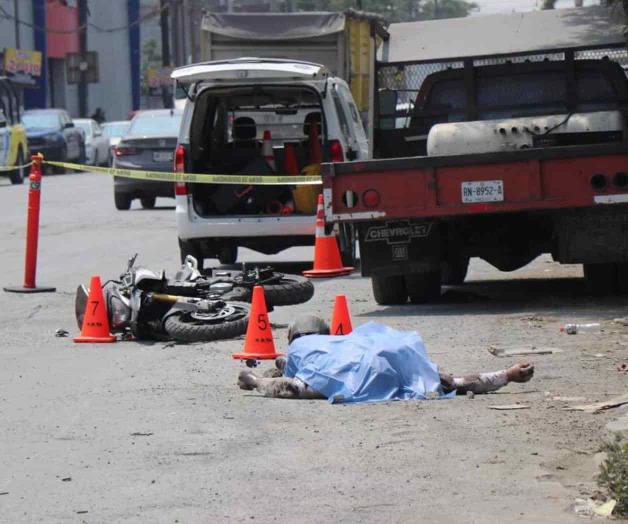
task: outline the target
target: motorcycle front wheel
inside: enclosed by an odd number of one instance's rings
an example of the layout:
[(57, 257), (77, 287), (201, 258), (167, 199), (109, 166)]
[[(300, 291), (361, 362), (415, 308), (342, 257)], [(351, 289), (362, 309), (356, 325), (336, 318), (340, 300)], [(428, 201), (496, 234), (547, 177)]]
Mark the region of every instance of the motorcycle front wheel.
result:
[(227, 302), (220, 310), (213, 312), (177, 312), (167, 317), (164, 324), (164, 328), (168, 335), (174, 340), (182, 342), (203, 342), (238, 337), (246, 332), (250, 309), (248, 304), (235, 302)]

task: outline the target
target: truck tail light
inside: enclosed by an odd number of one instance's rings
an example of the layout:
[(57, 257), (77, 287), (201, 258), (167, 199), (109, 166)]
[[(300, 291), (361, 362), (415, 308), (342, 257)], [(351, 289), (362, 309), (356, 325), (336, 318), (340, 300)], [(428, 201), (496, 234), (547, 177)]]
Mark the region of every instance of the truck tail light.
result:
[(369, 189), (364, 192), (362, 196), (362, 202), (364, 206), (371, 208), (377, 207), (381, 201), (380, 195), (377, 191), (373, 189)]
[[(185, 173), (185, 153), (186, 155), (185, 147), (180, 143), (175, 150), (174, 169), (175, 173)], [(187, 195), (187, 184), (183, 182), (175, 182), (175, 195)]]
[(131, 147), (127, 146), (116, 146), (114, 149), (115, 156), (118, 157), (136, 155), (140, 152), (138, 148)]
[(341, 142), (338, 140), (332, 140), (329, 142), (330, 160), (332, 162), (344, 162), (344, 154)]

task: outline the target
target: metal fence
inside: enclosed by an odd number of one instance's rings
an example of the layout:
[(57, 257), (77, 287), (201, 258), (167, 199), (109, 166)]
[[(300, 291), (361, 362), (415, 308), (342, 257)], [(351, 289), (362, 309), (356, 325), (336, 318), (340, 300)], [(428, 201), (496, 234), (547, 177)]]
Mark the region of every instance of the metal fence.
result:
[[(413, 103), (425, 79), (431, 74), (442, 70), (462, 68), (465, 64), (461, 59), (442, 62), (430, 62), (395, 64), (378, 63), (376, 80), (378, 93), (387, 92), (395, 92), (397, 96), (397, 110), (394, 117), (407, 120), (412, 110)], [(478, 58), (472, 60), (474, 66), (495, 65), (507, 63), (517, 63), (565, 60), (566, 51), (559, 51), (547, 53), (534, 53), (522, 55), (501, 57)], [(608, 59), (628, 68), (628, 51), (624, 47), (612, 48), (581, 50), (574, 51), (574, 60), (595, 59)], [(379, 116), (383, 116), (381, 111)]]

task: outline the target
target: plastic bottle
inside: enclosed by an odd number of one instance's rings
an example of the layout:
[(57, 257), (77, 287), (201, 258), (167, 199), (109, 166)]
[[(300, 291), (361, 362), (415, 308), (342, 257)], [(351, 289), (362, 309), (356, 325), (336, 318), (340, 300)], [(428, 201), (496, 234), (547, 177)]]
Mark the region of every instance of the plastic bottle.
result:
[(591, 323), (581, 324), (571, 323), (567, 324), (560, 328), (561, 332), (564, 332), (571, 335), (573, 334), (586, 333), (601, 333), (601, 323)]

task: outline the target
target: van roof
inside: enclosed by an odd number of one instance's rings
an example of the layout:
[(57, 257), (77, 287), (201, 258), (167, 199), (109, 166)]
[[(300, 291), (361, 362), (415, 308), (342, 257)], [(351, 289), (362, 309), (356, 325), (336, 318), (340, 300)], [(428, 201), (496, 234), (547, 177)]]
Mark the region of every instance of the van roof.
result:
[(265, 58), (248, 57), (235, 59), (205, 62), (177, 68), (171, 73), (171, 78), (181, 82), (192, 82), (204, 80), (222, 82), (269, 79), (268, 80), (290, 79), (309, 80), (325, 80), (329, 75), (329, 71), (324, 65), (303, 61)]

